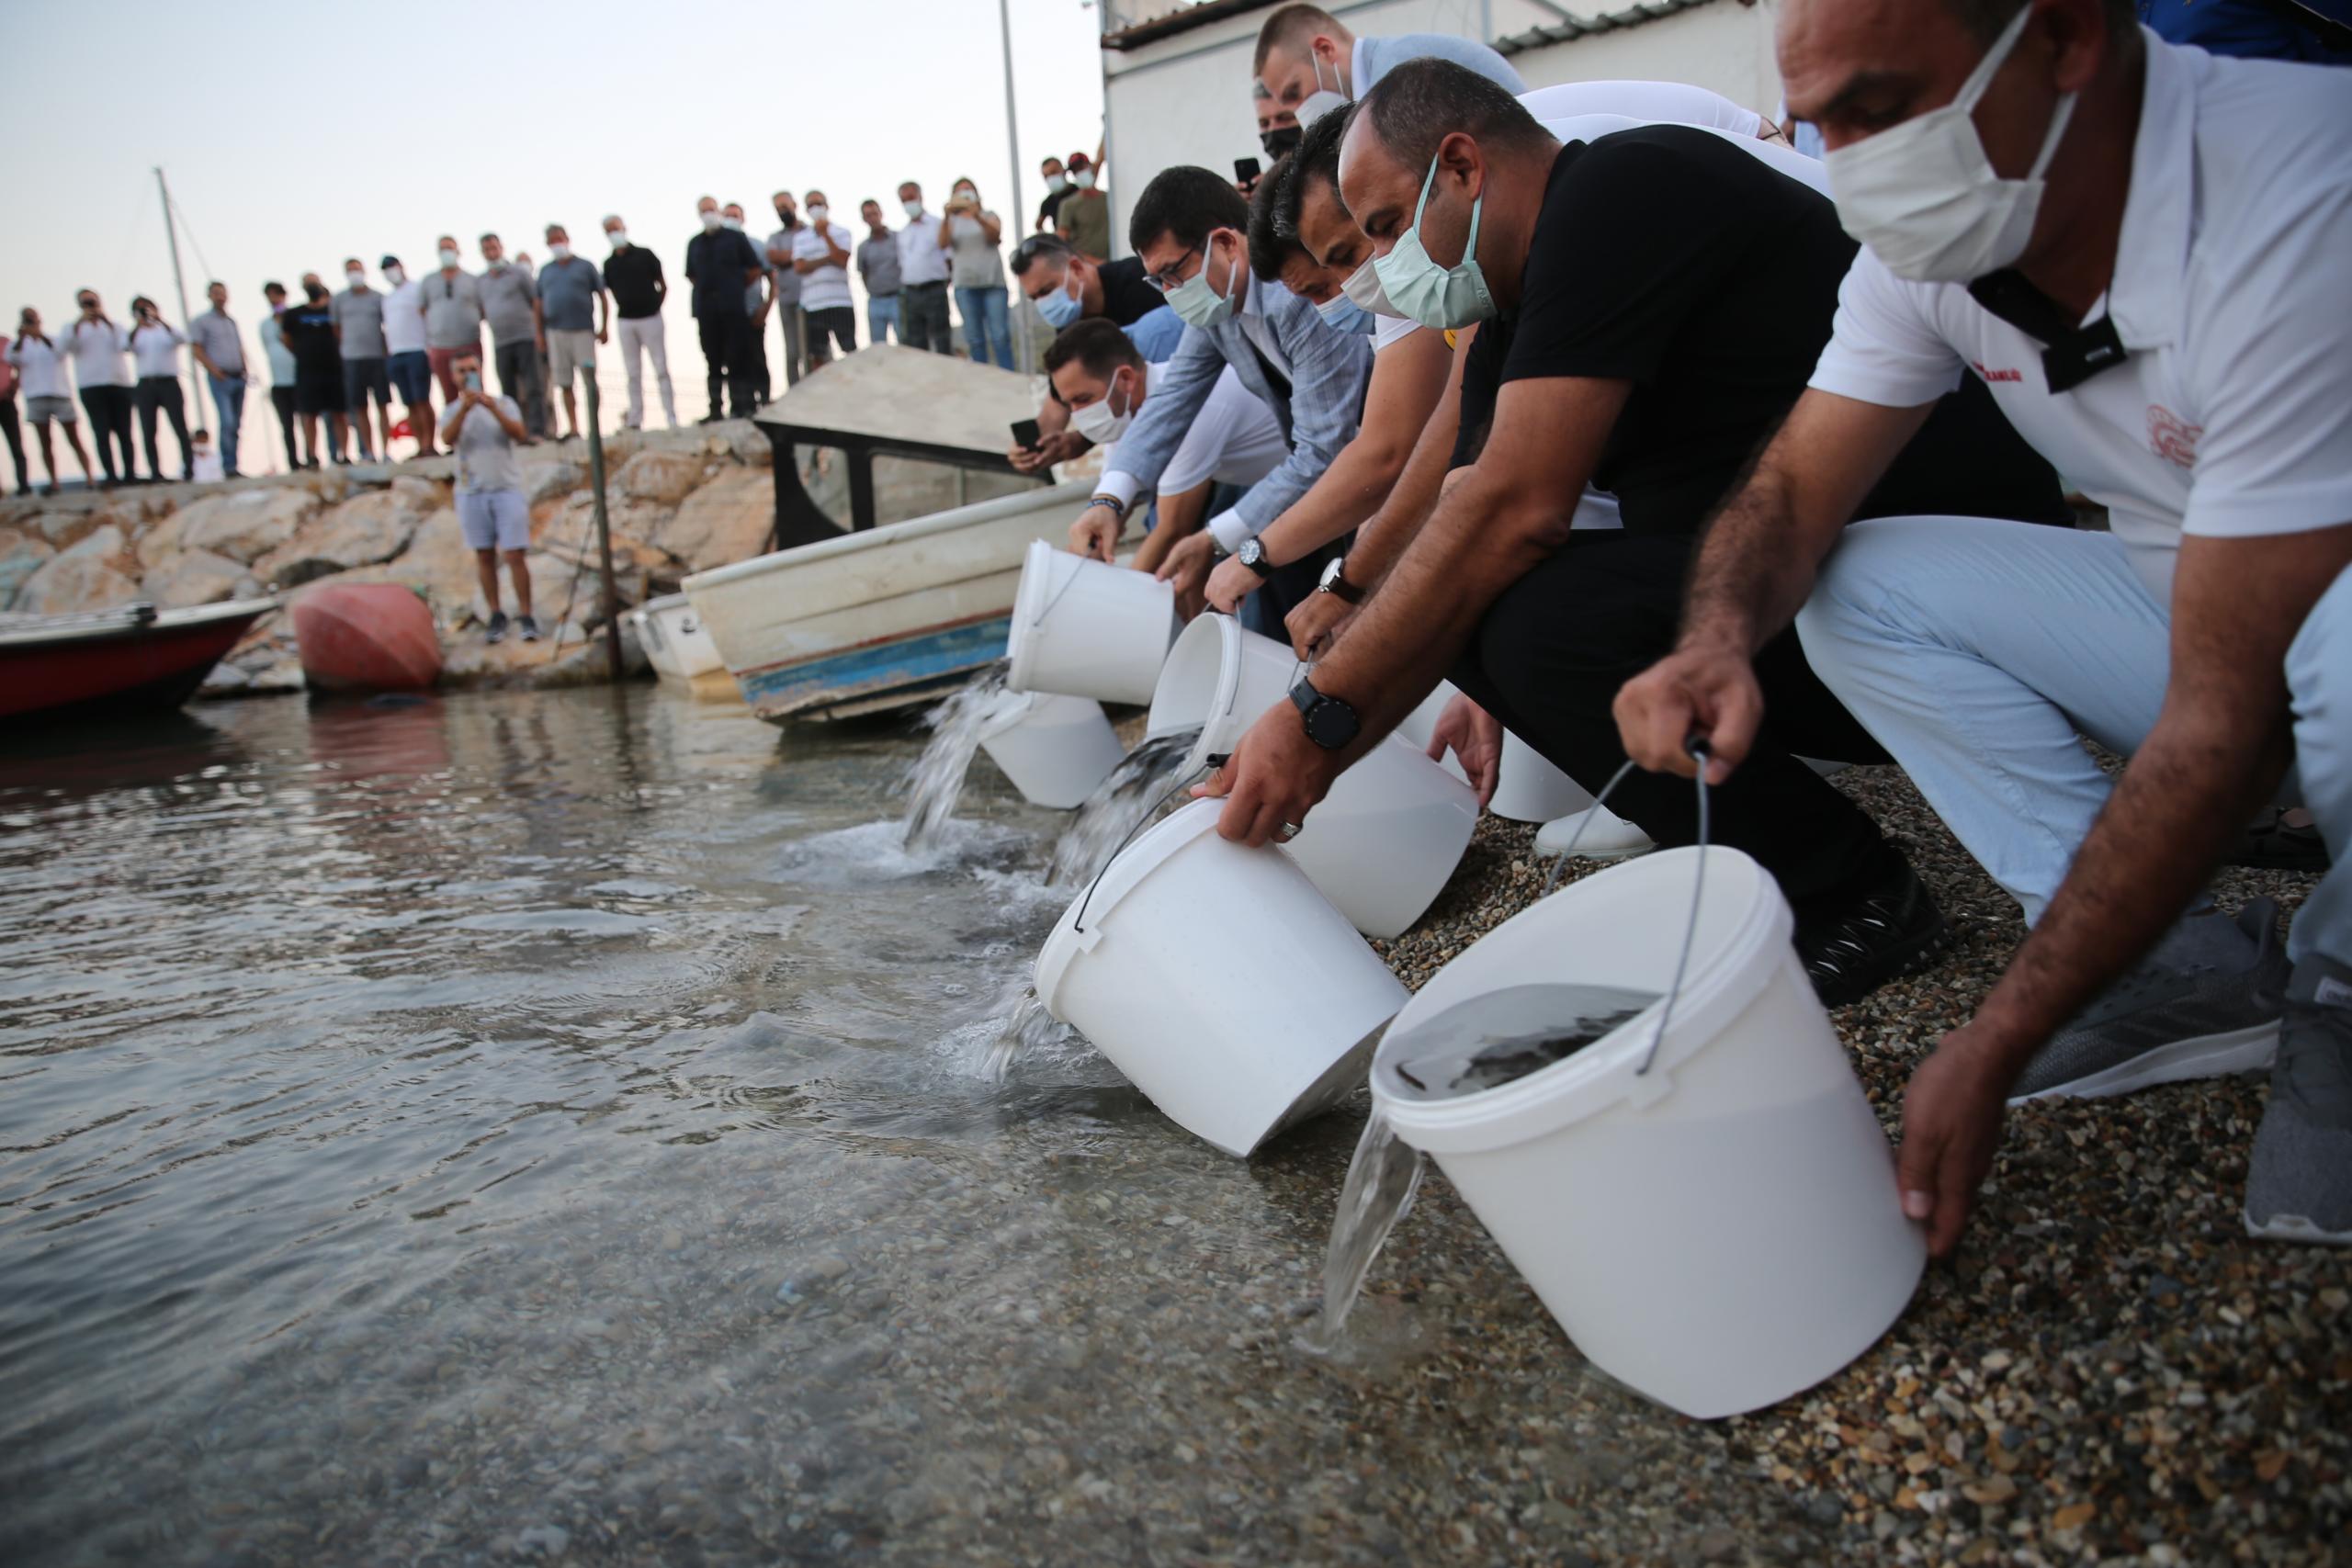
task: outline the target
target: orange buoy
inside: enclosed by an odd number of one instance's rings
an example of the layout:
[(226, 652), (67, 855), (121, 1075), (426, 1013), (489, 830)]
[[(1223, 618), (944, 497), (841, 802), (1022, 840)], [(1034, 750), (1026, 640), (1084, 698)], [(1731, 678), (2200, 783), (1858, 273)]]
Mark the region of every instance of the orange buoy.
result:
[(292, 600), (291, 612), (300, 657), (310, 687), (328, 691), (407, 691), (429, 689), (436, 682), (442, 667), (442, 656), (431, 610), (414, 592), (397, 584), (324, 582), (303, 591)]

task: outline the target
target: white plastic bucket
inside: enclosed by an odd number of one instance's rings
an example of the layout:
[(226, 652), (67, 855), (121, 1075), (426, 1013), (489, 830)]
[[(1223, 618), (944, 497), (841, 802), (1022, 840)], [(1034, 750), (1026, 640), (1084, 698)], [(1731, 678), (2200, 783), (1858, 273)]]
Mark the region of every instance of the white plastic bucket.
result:
[(1219, 838), (1215, 830), (1219, 802), (1191, 803), (1139, 836), (1065, 913), (1041, 950), (1035, 974), (1036, 993), (1051, 1016), (1077, 1029), (1172, 1121), (1226, 1153), (1245, 1157), (1278, 1130), (1342, 1100), (1360, 1083), (1378, 1030), (1407, 1000), (1402, 985), (1292, 861), (1267, 849), (1251, 850)]
[[(1435, 734), (1436, 727), (1453, 698), (1462, 694), (1451, 682), (1441, 682), (1422, 702), (1396, 726), (1396, 734), (1425, 754)], [(1449, 748), (1439, 763), (1454, 776), (1467, 783), (1468, 776), (1455, 753)]]
[(1016, 594), (1008, 645), (1011, 690), (1086, 697), (1129, 705), (1148, 703), (1178, 627), (1172, 586), (1144, 572), (1091, 560), (1035, 539), (1029, 545)]
[[(1400, 934), (1419, 918), (1456, 867), (1476, 825), (1476, 792), (1392, 733), (1345, 771), (1283, 849), (1363, 935), (1386, 938)], [(1148, 735), (1201, 725), (1203, 732), (1186, 762), (1187, 771), (1201, 771), (1209, 756), (1231, 753), (1244, 733), (1272, 705), (1289, 703), (1288, 691), (1301, 667), (1288, 646), (1244, 629), (1230, 616), (1204, 614), (1188, 626), (1170, 650), (1149, 711)]]
[(1593, 795), (1511, 731), (1505, 729), (1496, 790), (1487, 807), (1495, 815), (1520, 822), (1544, 823), (1589, 808), (1595, 803)]
[(1091, 699), (1023, 693), (1005, 698), (981, 726), (979, 745), (1029, 802), (1064, 810), (1081, 805), (1125, 755), (1100, 704)]
[(1791, 946), (1792, 916), (1770, 875), (1739, 851), (1683, 848), (1610, 868), (1537, 903), (1475, 943), (1417, 992), (1386, 1037), (1402, 1044), (1419, 1021), (1485, 993), (1538, 981), (1594, 983), (1666, 992), (1690, 914), (1696, 855), (1709, 857), (1688, 973), (1653, 1064), (1638, 1073), (1657, 1030), (1657, 1007), (1567, 1058), (1505, 1085), (1453, 1098), (1425, 1098), (1395, 1074), (1392, 1049), (1384, 1046), (1371, 1075), (1376, 1102), (1407, 1144), (1430, 1154), (1579, 1349), (1600, 1370), (1682, 1413), (1709, 1419), (1770, 1405), (1832, 1375), (1870, 1347), (1905, 1308), (1925, 1263), (1922, 1232), (1901, 1214), (1890, 1147)]

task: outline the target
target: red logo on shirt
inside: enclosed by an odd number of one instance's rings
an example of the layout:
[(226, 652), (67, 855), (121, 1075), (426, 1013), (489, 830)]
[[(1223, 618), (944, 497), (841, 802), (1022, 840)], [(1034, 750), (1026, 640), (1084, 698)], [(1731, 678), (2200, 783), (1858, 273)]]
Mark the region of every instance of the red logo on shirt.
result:
[(2014, 368), (1993, 369), (1988, 367), (1980, 362), (1971, 361), (1973, 366), (1986, 382), (2015, 382), (2021, 383), (2023, 378), (2020, 370)]
[(2146, 416), (2151, 449), (2155, 455), (2185, 468), (2193, 468), (2198, 444), (2203, 433), (2202, 426), (2187, 423), (2164, 406), (2151, 404)]

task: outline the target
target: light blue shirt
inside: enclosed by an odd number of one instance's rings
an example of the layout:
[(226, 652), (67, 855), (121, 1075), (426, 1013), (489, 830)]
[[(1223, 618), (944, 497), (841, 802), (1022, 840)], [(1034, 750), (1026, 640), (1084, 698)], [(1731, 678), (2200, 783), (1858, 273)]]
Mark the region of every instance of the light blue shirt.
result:
[(1148, 363), (1160, 363), (1171, 358), (1182, 338), (1185, 324), (1171, 308), (1162, 305), (1130, 322), (1123, 329)]
[(267, 360), (273, 385), (292, 388), (296, 379), (296, 360), (292, 350), (284, 344), (280, 335), (280, 321), (277, 314), (272, 313), (263, 318), (257, 329), (257, 334)]

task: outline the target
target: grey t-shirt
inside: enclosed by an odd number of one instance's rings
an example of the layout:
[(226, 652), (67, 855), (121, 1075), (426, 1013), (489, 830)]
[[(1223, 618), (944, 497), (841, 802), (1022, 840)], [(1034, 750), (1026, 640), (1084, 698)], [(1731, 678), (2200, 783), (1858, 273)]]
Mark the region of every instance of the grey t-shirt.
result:
[(453, 277), (437, 270), (422, 280), (428, 348), (450, 349), (479, 345), (483, 315), (480, 278), (459, 270)]
[[(468, 409), (458, 433), (456, 452), (458, 462), (457, 491), (469, 493), (524, 489), (514, 445), (503, 426), (481, 408)], [(520, 422), (522, 414), (514, 400), (501, 395), (494, 400), (509, 418)]]
[(486, 269), (480, 281), (482, 310), (490, 327), (494, 344), (500, 345), (531, 341), (536, 333), (531, 306), (537, 293), (531, 276), (512, 263), (499, 263)]
[[(776, 301), (781, 306), (797, 306), (801, 299), (802, 278), (787, 261), (784, 265), (770, 265), (770, 272), (775, 287)], [(766, 250), (781, 251), (789, 258), (797, 229), (779, 229), (769, 235), (762, 259), (766, 259)]]
[(203, 350), (215, 368), (225, 375), (234, 377), (245, 369), (245, 356), (236, 325), (227, 315), (216, 309), (198, 316), (190, 324), (189, 334), (191, 343)]
[(345, 289), (332, 296), (331, 310), (335, 324), (340, 330), (340, 355), (346, 362), (384, 358), (388, 355), (383, 329), (384, 296), (371, 289)]
[(602, 285), (602, 277), (594, 264), (576, 255), (561, 262), (550, 261), (537, 276), (545, 327), (551, 331), (591, 331), (594, 325), (594, 302)]
[(859, 243), (855, 252), (856, 265), (869, 298), (884, 298), (897, 294), (901, 287), (901, 267), (896, 234), (887, 233), (879, 238), (870, 238)]
[(952, 285), (958, 288), (1004, 288), (1005, 273), (998, 246), (988, 240), (985, 229), (978, 220), (959, 214), (949, 220), (952, 241)]

